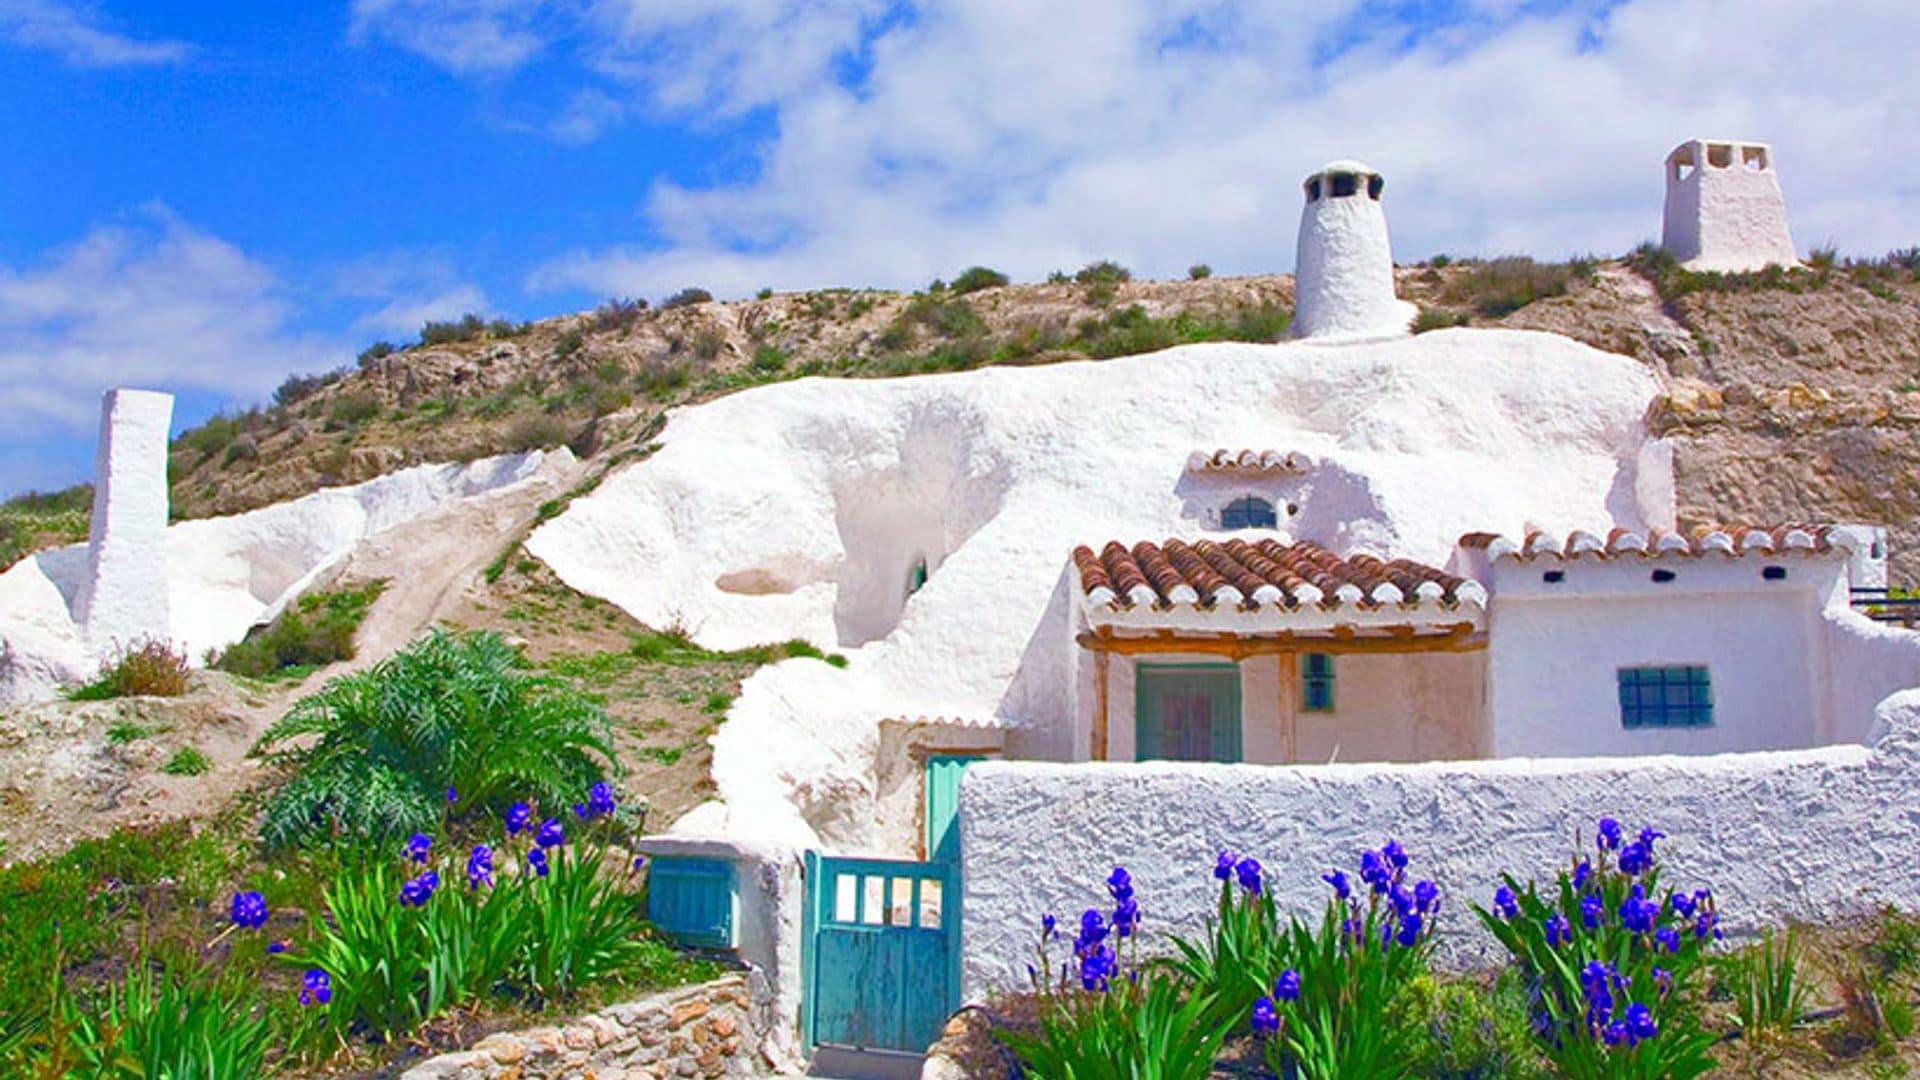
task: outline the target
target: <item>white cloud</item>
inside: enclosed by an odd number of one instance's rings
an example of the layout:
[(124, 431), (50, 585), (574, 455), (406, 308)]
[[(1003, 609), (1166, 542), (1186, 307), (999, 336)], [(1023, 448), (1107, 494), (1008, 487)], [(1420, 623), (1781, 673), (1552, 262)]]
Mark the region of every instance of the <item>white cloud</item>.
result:
[(499, 73), (519, 67), (538, 53), (544, 44), (539, 22), (546, 8), (557, 6), (544, 0), (351, 0), (350, 31), (357, 41), (370, 35), (382, 37), (399, 46), (422, 55), (457, 74)]
[(161, 65), (181, 62), (192, 54), (192, 46), (185, 42), (160, 39), (144, 40), (101, 29), (90, 14), (59, 0), (0, 0), (0, 35), (18, 45), (58, 52), (66, 62), (76, 67), (99, 68)]
[[(1358, 3), (1278, 7), (1245, 1), (948, 0), (858, 40), (848, 27), (879, 25), (866, 5), (741, 0), (713, 5), (699, 22), (688, 3), (602, 3), (603, 44), (596, 70), (620, 76), (653, 108), (770, 106), (778, 121), (751, 180), (709, 189), (658, 182), (643, 208), (659, 244), (576, 250), (538, 269), (533, 286), (652, 295), (693, 283), (738, 296), (763, 285), (916, 284), (981, 260), (1028, 278), (1109, 254), (1150, 273), (1176, 273), (1194, 260), (1237, 271), (1290, 269), (1301, 176), (1328, 158), (1358, 155), (1384, 170), (1398, 253), (1618, 253), (1659, 232), (1661, 159), (1671, 146), (1696, 134), (1773, 142), (1801, 248), (1829, 240), (1868, 253), (1920, 240), (1920, 130), (1907, 120), (1912, 72), (1905, 43), (1920, 38), (1920, 6), (1887, 0), (1855, 5), (1844, 20), (1819, 5), (1731, 0), (1647, 0), (1540, 15), (1508, 2), (1479, 5), (1462, 22), (1421, 32), (1366, 15)], [(797, 43), (764, 65), (758, 50)], [(840, 77), (857, 52), (861, 78)]]
[(458, 279), (452, 260), (438, 251), (393, 250), (367, 255), (344, 264), (335, 271), (333, 292), (340, 297), (377, 303), (378, 307), (353, 320), (353, 331), (405, 340), (414, 336), (426, 322), (453, 320), (467, 313), (490, 314), (493, 309), (484, 291), (479, 286)]
[(424, 298), (399, 298), (355, 321), (354, 327), (359, 330), (389, 335), (404, 340), (414, 335), (429, 321), (452, 321), (468, 313), (482, 314), (488, 310), (488, 300), (481, 290), (471, 285), (460, 285)]
[(103, 225), (31, 267), (0, 266), (0, 384), (8, 387), (12, 441), (38, 433), (85, 433), (96, 423), (99, 395), (113, 385), (204, 391), (241, 403), (262, 399), (290, 372), (318, 370), (340, 362), (341, 344), (298, 333), (289, 327), (291, 309), (273, 272), (235, 247), (179, 218), (164, 206), (152, 204), (114, 224)]

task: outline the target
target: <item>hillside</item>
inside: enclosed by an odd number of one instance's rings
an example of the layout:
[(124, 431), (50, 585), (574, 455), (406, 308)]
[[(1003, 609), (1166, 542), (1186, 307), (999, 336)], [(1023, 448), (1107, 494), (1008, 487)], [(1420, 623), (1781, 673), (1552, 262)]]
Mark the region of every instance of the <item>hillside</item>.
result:
[[(654, 308), (632, 301), (530, 324), (466, 322), (429, 326), (416, 346), (370, 348), (355, 371), (288, 381), (270, 407), (215, 420), (178, 438), (171, 461), (175, 515), (191, 518), (250, 509), (331, 485), (361, 481), (409, 465), (566, 443), (584, 457), (634, 452), (664, 408), (756, 384), (807, 375), (862, 377), (1124, 355), (1202, 340), (1273, 340), (1285, 332), (1293, 289), (1289, 275), (1136, 282), (1110, 263), (1038, 284), (1001, 285), (979, 270), (913, 295), (872, 290), (828, 290), (713, 303), (694, 291)], [(1920, 257), (1910, 250), (1873, 262), (1839, 264), (1823, 257), (1811, 271), (1730, 276), (1685, 274), (1643, 252), (1620, 261), (1541, 264), (1522, 258), (1427, 263), (1398, 270), (1400, 294), (1422, 306), (1421, 328), (1463, 324), (1549, 330), (1642, 360), (1669, 388), (1649, 422), (1674, 440), (1683, 521), (1840, 519), (1884, 522), (1892, 527), (1896, 579), (1920, 575)], [(68, 498), (44, 516), (14, 503), (0, 513), (0, 556), (82, 535), (85, 521)]]

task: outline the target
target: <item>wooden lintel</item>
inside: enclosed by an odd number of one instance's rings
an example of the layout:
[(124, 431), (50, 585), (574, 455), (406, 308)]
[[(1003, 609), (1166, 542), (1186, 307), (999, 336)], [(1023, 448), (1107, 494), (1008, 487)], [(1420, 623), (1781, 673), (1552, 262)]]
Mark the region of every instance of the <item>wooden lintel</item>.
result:
[(1397, 654), (1483, 651), (1487, 646), (1486, 635), (1474, 632), (1468, 623), (1438, 634), (1419, 634), (1366, 637), (1355, 634), (1345, 637), (1316, 638), (1293, 635), (1266, 637), (1179, 637), (1166, 630), (1151, 637), (1120, 637), (1081, 633), (1076, 640), (1081, 646), (1099, 654), (1131, 655), (1173, 653), (1216, 655), (1238, 660), (1257, 655), (1312, 653), (1343, 654)]

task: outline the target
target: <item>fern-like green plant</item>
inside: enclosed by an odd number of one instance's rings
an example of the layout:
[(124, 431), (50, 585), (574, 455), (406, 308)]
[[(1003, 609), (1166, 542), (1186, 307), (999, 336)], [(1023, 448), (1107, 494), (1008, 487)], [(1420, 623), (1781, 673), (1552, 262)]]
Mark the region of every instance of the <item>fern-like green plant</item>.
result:
[(338, 678), (297, 704), (264, 734), (254, 752), (291, 769), (291, 777), (269, 804), (262, 835), (271, 846), (291, 845), (339, 835), (384, 842), (418, 831), (434, 831), (447, 815), (478, 807), (500, 808), (513, 799), (530, 799), (544, 806), (563, 807), (614, 768), (610, 723), (601, 708), (564, 681), (531, 670), (518, 651), (494, 633), (451, 634), (437, 630), (367, 671)]

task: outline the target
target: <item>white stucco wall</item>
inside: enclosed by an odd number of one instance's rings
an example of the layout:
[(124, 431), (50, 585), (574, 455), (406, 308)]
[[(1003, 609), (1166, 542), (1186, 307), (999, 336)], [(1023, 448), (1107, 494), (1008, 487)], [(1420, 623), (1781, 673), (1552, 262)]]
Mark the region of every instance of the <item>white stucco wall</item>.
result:
[[(1299, 762), (1410, 761), (1483, 757), (1486, 743), (1485, 682), (1486, 659), (1483, 653), (1343, 655), (1334, 657), (1334, 710), (1327, 712), (1300, 711), (1301, 687), (1298, 671), (1282, 691), (1280, 658), (1262, 655), (1239, 663), (1242, 761), (1254, 764), (1283, 764), (1289, 762), (1284, 715), (1291, 711), (1296, 725), (1294, 746)], [(1138, 664), (1219, 664), (1218, 656), (1158, 654), (1132, 657), (1114, 656), (1109, 661), (1109, 761), (1132, 761), (1137, 758)], [(1083, 761), (1090, 757), (1097, 668), (1093, 655), (1080, 651), (1074, 751), (1058, 760)]]
[[(1808, 747), (1827, 742), (1826, 658), (1821, 639), (1822, 612), (1843, 583), (1847, 552), (1822, 555), (1641, 557), (1496, 560), (1489, 617), (1489, 682), (1494, 756), (1692, 754)], [(1625, 728), (1621, 722), (1617, 673), (1621, 667), (1703, 665), (1710, 669), (1714, 722), (1705, 728)], [(1785, 569), (1785, 580), (1764, 580), (1765, 567)], [(1675, 575), (1665, 584), (1651, 580), (1657, 570)], [(1549, 572), (1563, 575), (1557, 584), (1543, 580)]]
[(96, 452), (95, 483), (85, 576), (79, 581), (73, 612), (92, 658), (99, 662), (143, 639), (167, 640), (171, 633), (166, 579), (168, 555), (166, 536), (169, 512), (167, 453), (173, 398), (169, 393), (120, 388), (104, 393)]
[(1920, 632), (1875, 622), (1845, 607), (1830, 607), (1821, 617), (1816, 648), (1821, 651), (1827, 674), (1827, 726), (1821, 742), (1868, 742), (1878, 738), (1875, 707), (1880, 700), (1899, 689), (1920, 685)]
[[(1663, 222), (1663, 246), (1690, 270), (1735, 272), (1759, 270), (1772, 263), (1786, 268), (1799, 265), (1788, 226), (1786, 209), (1771, 151), (1765, 144), (1732, 140), (1692, 140), (1671, 151), (1666, 163), (1666, 191)], [(1687, 176), (1679, 178), (1676, 160), (1689, 154), (1695, 167)], [(1727, 164), (1715, 165), (1714, 156), (1724, 150)], [(1764, 168), (1751, 168), (1749, 161), (1766, 163)]]
[(1337, 865), (1352, 874), (1359, 851), (1397, 837), (1413, 857), (1412, 873), (1438, 881), (1447, 899), (1439, 930), (1443, 961), (1467, 965), (1490, 959), (1493, 943), (1481, 933), (1465, 902), (1487, 902), (1503, 871), (1544, 878), (1566, 861), (1577, 829), (1590, 838), (1596, 817), (1613, 815), (1633, 827), (1651, 823), (1671, 835), (1659, 845), (1670, 883), (1713, 888), (1726, 926), (1734, 934), (1793, 918), (1830, 922), (1890, 901), (1912, 906), (1919, 891), (1912, 867), (1920, 848), (1920, 692), (1910, 690), (1887, 700), (1880, 711), (1889, 734), (1876, 745), (1714, 756), (1509, 760), (1408, 765), (1264, 766), (989, 763), (971, 769), (962, 785), (964, 991), (971, 997), (1024, 988), (1041, 915), (1053, 912), (1068, 924), (1088, 907), (1111, 907), (1101, 882), (1115, 864), (1132, 872), (1144, 916), (1144, 942), (1164, 946), (1171, 932), (1197, 933), (1217, 894), (1210, 872), (1217, 852), (1227, 849), (1261, 858), (1282, 908), (1312, 917), (1328, 894), (1318, 875)]

